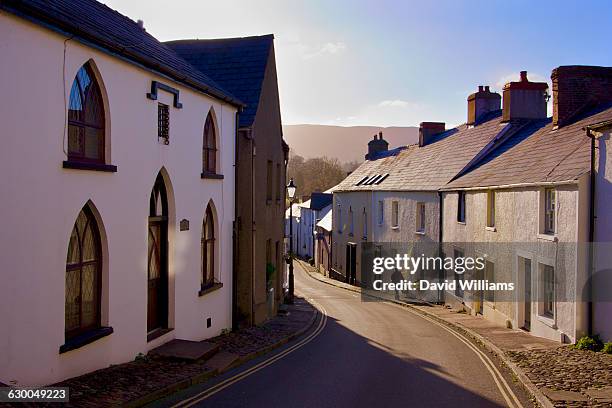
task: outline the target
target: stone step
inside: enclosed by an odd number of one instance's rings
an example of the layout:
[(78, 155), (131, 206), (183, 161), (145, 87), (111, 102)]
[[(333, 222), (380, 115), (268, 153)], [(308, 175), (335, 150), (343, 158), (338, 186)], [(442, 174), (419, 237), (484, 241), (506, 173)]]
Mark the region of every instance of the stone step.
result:
[(207, 368), (216, 369), (220, 373), (224, 372), (231, 368), (234, 363), (238, 360), (239, 356), (233, 353), (225, 351), (219, 351), (206, 361), (205, 365)]
[(217, 344), (205, 341), (193, 341), (177, 339), (174, 339), (150, 351), (149, 354), (168, 358), (172, 358), (191, 361), (195, 361), (210, 358), (218, 352), (219, 348)]

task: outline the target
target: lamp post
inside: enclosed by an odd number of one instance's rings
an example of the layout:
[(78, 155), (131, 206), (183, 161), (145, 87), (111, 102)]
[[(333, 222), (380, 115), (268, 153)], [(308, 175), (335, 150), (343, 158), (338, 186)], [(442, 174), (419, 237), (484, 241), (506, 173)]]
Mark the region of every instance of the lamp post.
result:
[(289, 198), (290, 210), (290, 214), (289, 243), (289, 290), (288, 303), (293, 305), (294, 299), (294, 282), (293, 259), (293, 223), (292, 208), (293, 200), (296, 191), (296, 187), (294, 183), (293, 178), (291, 178), (287, 186), (287, 194)]

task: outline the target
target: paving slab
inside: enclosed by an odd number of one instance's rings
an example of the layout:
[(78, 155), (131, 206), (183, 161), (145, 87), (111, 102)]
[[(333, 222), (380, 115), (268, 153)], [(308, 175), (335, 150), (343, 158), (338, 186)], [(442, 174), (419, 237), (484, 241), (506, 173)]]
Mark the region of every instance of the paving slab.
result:
[(584, 401), (588, 401), (587, 397), (577, 392), (572, 391), (560, 390), (556, 390), (545, 387), (541, 390), (547, 397), (553, 401), (575, 402)]
[(220, 374), (226, 371), (234, 365), (238, 360), (240, 355), (225, 351), (220, 351), (206, 361), (205, 366), (218, 371)]
[(594, 399), (598, 402), (605, 403), (612, 403), (612, 386), (607, 386), (609, 387), (605, 387), (597, 389), (589, 389), (584, 391), (585, 394)]

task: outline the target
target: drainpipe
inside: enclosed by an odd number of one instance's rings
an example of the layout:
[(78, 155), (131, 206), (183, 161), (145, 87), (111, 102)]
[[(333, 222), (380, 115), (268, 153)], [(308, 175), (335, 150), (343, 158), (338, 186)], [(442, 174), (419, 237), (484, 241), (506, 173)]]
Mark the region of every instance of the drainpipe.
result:
[(237, 263), (239, 247), (238, 246), (238, 233), (237, 229), (238, 211), (238, 195), (235, 187), (238, 174), (238, 152), (240, 140), (239, 137), (239, 111), (236, 112), (235, 119), (235, 137), (234, 160), (234, 216), (232, 236), (233, 249), (232, 260), (232, 330), (238, 330), (238, 310), (237, 303), (238, 299), (237, 294)]
[[(443, 230), (443, 201), (442, 192), (438, 190), (439, 208), (439, 230), (438, 235), (439, 255), (442, 256), (443, 254), (442, 248)], [(442, 290), (440, 290), (439, 300), (440, 304), (445, 302), (445, 292)], [(442, 269), (439, 274), (440, 283), (444, 281), (444, 269)]]
[(596, 186), (595, 163), (595, 138), (592, 133), (591, 129), (587, 128), (587, 136), (591, 139), (590, 150), (590, 198), (589, 221), (589, 261), (588, 292), (587, 325), (587, 330), (589, 335), (593, 335), (593, 317), (594, 313), (593, 309), (592, 290), (593, 290), (592, 286), (593, 270), (595, 266), (593, 246), (594, 245), (595, 225), (595, 192)]

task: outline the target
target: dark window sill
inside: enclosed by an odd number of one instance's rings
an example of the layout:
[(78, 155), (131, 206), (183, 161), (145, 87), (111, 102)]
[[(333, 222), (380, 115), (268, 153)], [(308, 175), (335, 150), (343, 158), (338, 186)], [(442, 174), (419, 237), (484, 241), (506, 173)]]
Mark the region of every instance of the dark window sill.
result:
[(206, 286), (201, 288), (198, 293), (198, 296), (201, 297), (209, 293), (213, 292), (222, 288), (224, 284), (220, 282), (216, 282), (211, 285)]
[(113, 165), (104, 164), (98, 163), (93, 163), (73, 161), (67, 160), (69, 161), (63, 161), (63, 168), (67, 169), (88, 170), (107, 172), (117, 172), (117, 166)]
[(172, 329), (174, 328), (159, 328), (147, 334), (147, 342), (150, 342), (174, 330)]
[(221, 174), (214, 173), (208, 172), (202, 172), (201, 174), (201, 178), (204, 179), (224, 179), (224, 176)]
[(70, 339), (65, 342), (59, 349), (59, 354), (65, 353), (72, 350), (75, 350), (113, 333), (113, 327), (102, 327), (100, 328), (91, 330)]

